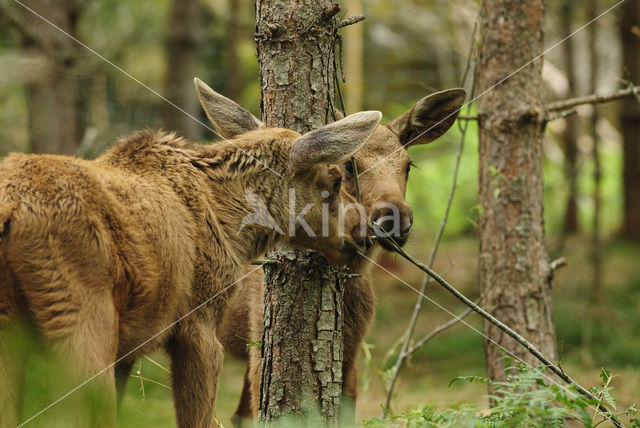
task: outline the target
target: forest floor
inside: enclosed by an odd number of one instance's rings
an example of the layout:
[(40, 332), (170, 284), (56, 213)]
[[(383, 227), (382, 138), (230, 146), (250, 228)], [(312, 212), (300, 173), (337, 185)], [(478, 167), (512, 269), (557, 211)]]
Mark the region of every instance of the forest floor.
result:
[[(557, 272), (554, 284), (554, 312), (561, 360), (565, 370), (585, 386), (597, 385), (601, 366), (611, 370), (615, 377), (612, 384), (621, 409), (640, 402), (640, 262), (640, 248), (618, 241), (603, 244), (604, 264), (604, 294), (598, 305), (588, 303), (593, 281), (588, 239), (578, 237), (569, 240), (562, 254), (569, 264)], [(458, 383), (448, 386), (453, 377), (464, 375), (484, 375), (483, 338), (467, 326), (459, 324), (436, 337), (414, 355), (401, 373), (392, 407), (394, 412), (405, 412), (430, 402), (441, 408), (465, 401), (486, 405), (485, 388), (479, 384)], [(385, 391), (380, 376), (381, 368), (388, 368), (392, 360), (384, 361), (387, 353), (399, 339), (409, 320), (416, 297), (416, 292), (381, 270), (375, 276), (379, 282), (376, 286), (379, 302), (376, 320), (367, 342), (371, 358), (360, 357), (360, 391), (357, 412), (358, 419), (380, 416)], [(144, 400), (139, 379), (131, 379), (123, 404), (123, 411), (120, 417), (122, 427), (146, 426), (175, 427), (170, 391), (151, 382), (144, 382)], [(443, 243), (436, 266), (438, 272), (448, 272), (447, 279), (471, 298), (476, 296), (477, 245), (475, 239), (466, 236)], [(228, 427), (240, 393), (244, 366), (242, 362), (227, 357), (224, 364), (216, 411), (222, 424)], [(420, 337), (452, 317), (432, 303), (426, 301), (416, 329), (416, 337)], [(382, 257), (381, 264), (414, 287), (420, 287), (421, 272), (394, 256)], [(465, 308), (443, 290), (434, 285), (427, 291), (430, 297), (455, 314), (462, 312)], [(169, 375), (144, 359), (141, 363), (142, 376), (169, 385)], [(410, 242), (406, 249), (424, 261), (429, 248)], [(482, 326), (478, 316), (473, 313), (465, 320), (480, 331)], [(167, 359), (159, 354), (152, 357), (167, 365)]]

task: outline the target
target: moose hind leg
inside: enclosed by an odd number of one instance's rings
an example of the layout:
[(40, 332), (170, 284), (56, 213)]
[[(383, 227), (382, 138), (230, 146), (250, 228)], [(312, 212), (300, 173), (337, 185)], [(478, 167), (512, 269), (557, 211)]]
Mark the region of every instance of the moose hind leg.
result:
[(18, 325), (17, 323), (10, 326), (6, 325), (0, 326), (0, 427), (14, 427), (19, 424), (21, 399), (20, 399), (22, 383), (24, 379), (24, 373), (26, 361), (36, 340), (32, 332), (23, 325)]
[(253, 419), (251, 385), (250, 374), (251, 368), (248, 361), (244, 376), (243, 387), (238, 406), (234, 414), (231, 419), (232, 423), (235, 428), (251, 427), (254, 426)]
[(207, 428), (215, 426), (214, 417), (214, 412), (218, 378), (221, 369), (223, 356), (222, 346), (216, 336), (216, 330), (213, 322), (187, 318), (176, 326), (176, 330), (167, 346), (171, 359), (173, 390), (178, 428)]
[(128, 378), (130, 377), (134, 361), (132, 360), (125, 360), (117, 363), (115, 367), (115, 379), (117, 395), (117, 404), (119, 408), (121, 404), (125, 393)]
[[(111, 428), (116, 426), (117, 413), (114, 368), (115, 357), (117, 350), (117, 330), (115, 309), (109, 300), (107, 295), (102, 299), (88, 299), (78, 309), (78, 322), (71, 325), (67, 325), (63, 333), (50, 328), (43, 328), (45, 353), (44, 353), (46, 385), (42, 393), (48, 403), (54, 404), (35, 419), (38, 425), (50, 427), (84, 427)], [(55, 323), (54, 317), (50, 321)], [(51, 327), (51, 323), (44, 326)]]

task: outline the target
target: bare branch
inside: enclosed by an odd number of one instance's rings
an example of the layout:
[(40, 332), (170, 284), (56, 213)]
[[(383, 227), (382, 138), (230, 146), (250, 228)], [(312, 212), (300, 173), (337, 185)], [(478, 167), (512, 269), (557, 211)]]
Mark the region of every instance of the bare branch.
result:
[(459, 120), (468, 121), (478, 120), (478, 116), (463, 115), (459, 115), (457, 119)]
[[(640, 85), (620, 90), (606, 94), (595, 94), (573, 98), (552, 102), (546, 105), (547, 112), (561, 111), (562, 113), (547, 117), (547, 121), (550, 121), (569, 116), (576, 113), (574, 107), (586, 104), (598, 104), (605, 103), (617, 100), (636, 97), (640, 102)], [(478, 120), (478, 116), (459, 115), (458, 120), (467, 121)]]
[(640, 96), (640, 86), (635, 86), (633, 87), (620, 90), (607, 94), (600, 94), (602, 95), (595, 94), (558, 101), (547, 104), (546, 109), (549, 111), (555, 111), (566, 110), (579, 105), (605, 103), (616, 100), (627, 98), (637, 97)]
[(365, 16), (361, 14), (362, 15), (358, 15), (342, 20), (337, 26), (337, 28), (342, 28), (348, 26), (353, 25), (364, 20)]
[(569, 265), (564, 257), (561, 257), (552, 261), (550, 264), (550, 268), (552, 272), (553, 272), (560, 268)]
[[(438, 326), (435, 328), (421, 339), (410, 349), (405, 353), (405, 358), (409, 357), (430, 340), (437, 335), (442, 332), (446, 330), (456, 324), (463, 319), (474, 310), (471, 308), (467, 308), (466, 310), (456, 317), (443, 324)], [(478, 303), (477, 299), (474, 303)]]
[(577, 112), (575, 108), (569, 108), (571, 109), (564, 110), (557, 114), (553, 115), (549, 115), (547, 119), (548, 122), (563, 118), (564, 118), (577, 114)]
[(323, 19), (328, 20), (332, 18), (339, 13), (341, 9), (340, 5), (337, 3), (327, 7), (323, 10)]

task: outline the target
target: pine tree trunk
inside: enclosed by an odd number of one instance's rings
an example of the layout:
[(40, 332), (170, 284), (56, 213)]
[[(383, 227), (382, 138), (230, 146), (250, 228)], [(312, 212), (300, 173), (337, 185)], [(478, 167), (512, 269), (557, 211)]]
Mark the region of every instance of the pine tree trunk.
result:
[[(166, 40), (167, 60), (167, 72), (164, 95), (173, 103), (184, 110), (192, 116), (198, 118), (200, 110), (200, 105), (193, 87), (193, 79), (197, 74), (197, 60), (198, 32), (200, 28), (202, 9), (198, 0), (174, 0), (171, 8), (170, 23)], [(202, 125), (170, 104), (164, 102), (163, 110), (164, 127), (170, 130), (174, 130), (189, 139), (197, 140), (202, 134)]]
[[(320, 254), (287, 248), (280, 251), (275, 257), (278, 262), (265, 266), (265, 303), (262, 354), (263, 360), (260, 405), (260, 418), (270, 423), (283, 418), (297, 426), (333, 425), (337, 423), (342, 385), (343, 317), (343, 296), (344, 277), (342, 268), (329, 265)], [(333, 106), (332, 100), (334, 76), (333, 61), (334, 28), (333, 9), (331, 1), (256, 0), (256, 34), (262, 93), (262, 119), (268, 126), (283, 126), (303, 133), (326, 124), (332, 116)]]
[[(640, 134), (640, 102), (633, 99), (624, 102), (621, 108), (621, 129), (624, 143), (623, 147), (624, 155), (624, 170), (623, 174), (624, 188), (624, 236), (640, 243), (640, 190)], [(627, 1), (622, 6), (620, 25), (623, 47), (623, 59), (626, 77), (636, 84), (640, 84), (640, 39), (640, 34), (638, 30), (632, 32), (632, 27), (640, 28), (640, 5), (638, 1)]]
[[(554, 326), (552, 320), (550, 265), (544, 239), (542, 158), (543, 125), (542, 120), (544, 113), (542, 98), (541, 59), (526, 67), (501, 84), (497, 83), (541, 53), (543, 40), (544, 0), (484, 0), (482, 9), (481, 46), (478, 83), (480, 93), (488, 92), (479, 98), (479, 201), (482, 207), (480, 231), (479, 283), (483, 305), (493, 314), (527, 338), (543, 352), (555, 360), (556, 352)], [(519, 358), (535, 366), (540, 363), (524, 349), (491, 324), (485, 323), (485, 334), (499, 345), (486, 341), (485, 350), (488, 376), (495, 380), (504, 380), (504, 375), (501, 347), (512, 352)]]

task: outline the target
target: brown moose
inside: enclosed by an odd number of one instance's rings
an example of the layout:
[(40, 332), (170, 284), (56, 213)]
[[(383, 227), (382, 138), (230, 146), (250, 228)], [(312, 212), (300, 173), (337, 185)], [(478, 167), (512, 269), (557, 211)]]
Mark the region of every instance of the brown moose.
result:
[[(447, 131), (454, 122), (466, 95), (464, 89), (450, 89), (427, 96), (418, 101), (410, 110), (387, 124), (378, 126), (372, 136), (355, 155), (355, 159), (361, 188), (362, 203), (369, 215), (369, 221), (392, 233), (395, 240), (401, 245), (406, 243), (412, 223), (412, 210), (404, 198), (411, 163), (406, 148), (414, 145), (430, 143)], [(248, 362), (241, 399), (233, 418), (234, 424), (240, 426), (248, 419), (256, 416), (258, 411), (261, 361), (260, 348), (253, 346), (248, 348), (246, 337), (256, 343), (262, 338), (263, 273), (260, 269), (243, 280), (239, 290), (232, 298), (218, 331), (218, 336), (227, 352)], [(347, 262), (351, 271), (362, 276), (350, 279), (345, 287), (344, 328), (343, 397), (354, 407), (357, 394), (357, 381), (356, 362), (361, 345), (369, 330), (375, 313), (375, 295), (372, 286), (371, 272), (372, 264), (360, 256), (356, 256)], [(342, 165), (343, 181), (346, 190), (353, 196), (356, 192), (353, 166), (350, 160)], [(226, 127), (214, 119), (220, 133), (230, 138), (237, 133), (247, 131), (242, 126)], [(380, 249), (377, 244), (366, 253), (368, 258), (375, 258)], [(250, 125), (256, 120), (243, 122)], [(392, 215), (394, 207), (398, 215)]]
[[(123, 139), (94, 162), (66, 156), (12, 154), (0, 164), (0, 428), (18, 425), (19, 390), (26, 356), (25, 347), (11, 347), (9, 337), (21, 324), (32, 326), (44, 346), (72, 368), (73, 377), (60, 376), (63, 393), (88, 378), (99, 373), (85, 388), (99, 394), (99, 403), (87, 403), (86, 416), (77, 405), (68, 409), (58, 426), (115, 426), (116, 371), (121, 387), (137, 357), (163, 346), (171, 358), (172, 383), (178, 427), (213, 427), (218, 374), (222, 363), (222, 347), (215, 333), (234, 284), (249, 263), (280, 242), (319, 250), (335, 263), (351, 259), (356, 249), (366, 248), (359, 210), (348, 209), (343, 233), (336, 219), (343, 202), (352, 202), (341, 189), (342, 172), (336, 164), (350, 157), (374, 131), (381, 117), (379, 112), (361, 112), (302, 136), (290, 130), (263, 127), (256, 119), (196, 79), (196, 85), (208, 116), (217, 128), (239, 127), (232, 140), (211, 145), (192, 144), (168, 133), (139, 132)], [(304, 218), (312, 230), (321, 231), (323, 204), (329, 204), (329, 236), (311, 238), (301, 229), (282, 234), (273, 229), (286, 228), (292, 205), (297, 213), (312, 203)], [(242, 222), (255, 211), (246, 196), (247, 189), (264, 204), (276, 226), (260, 222)]]

